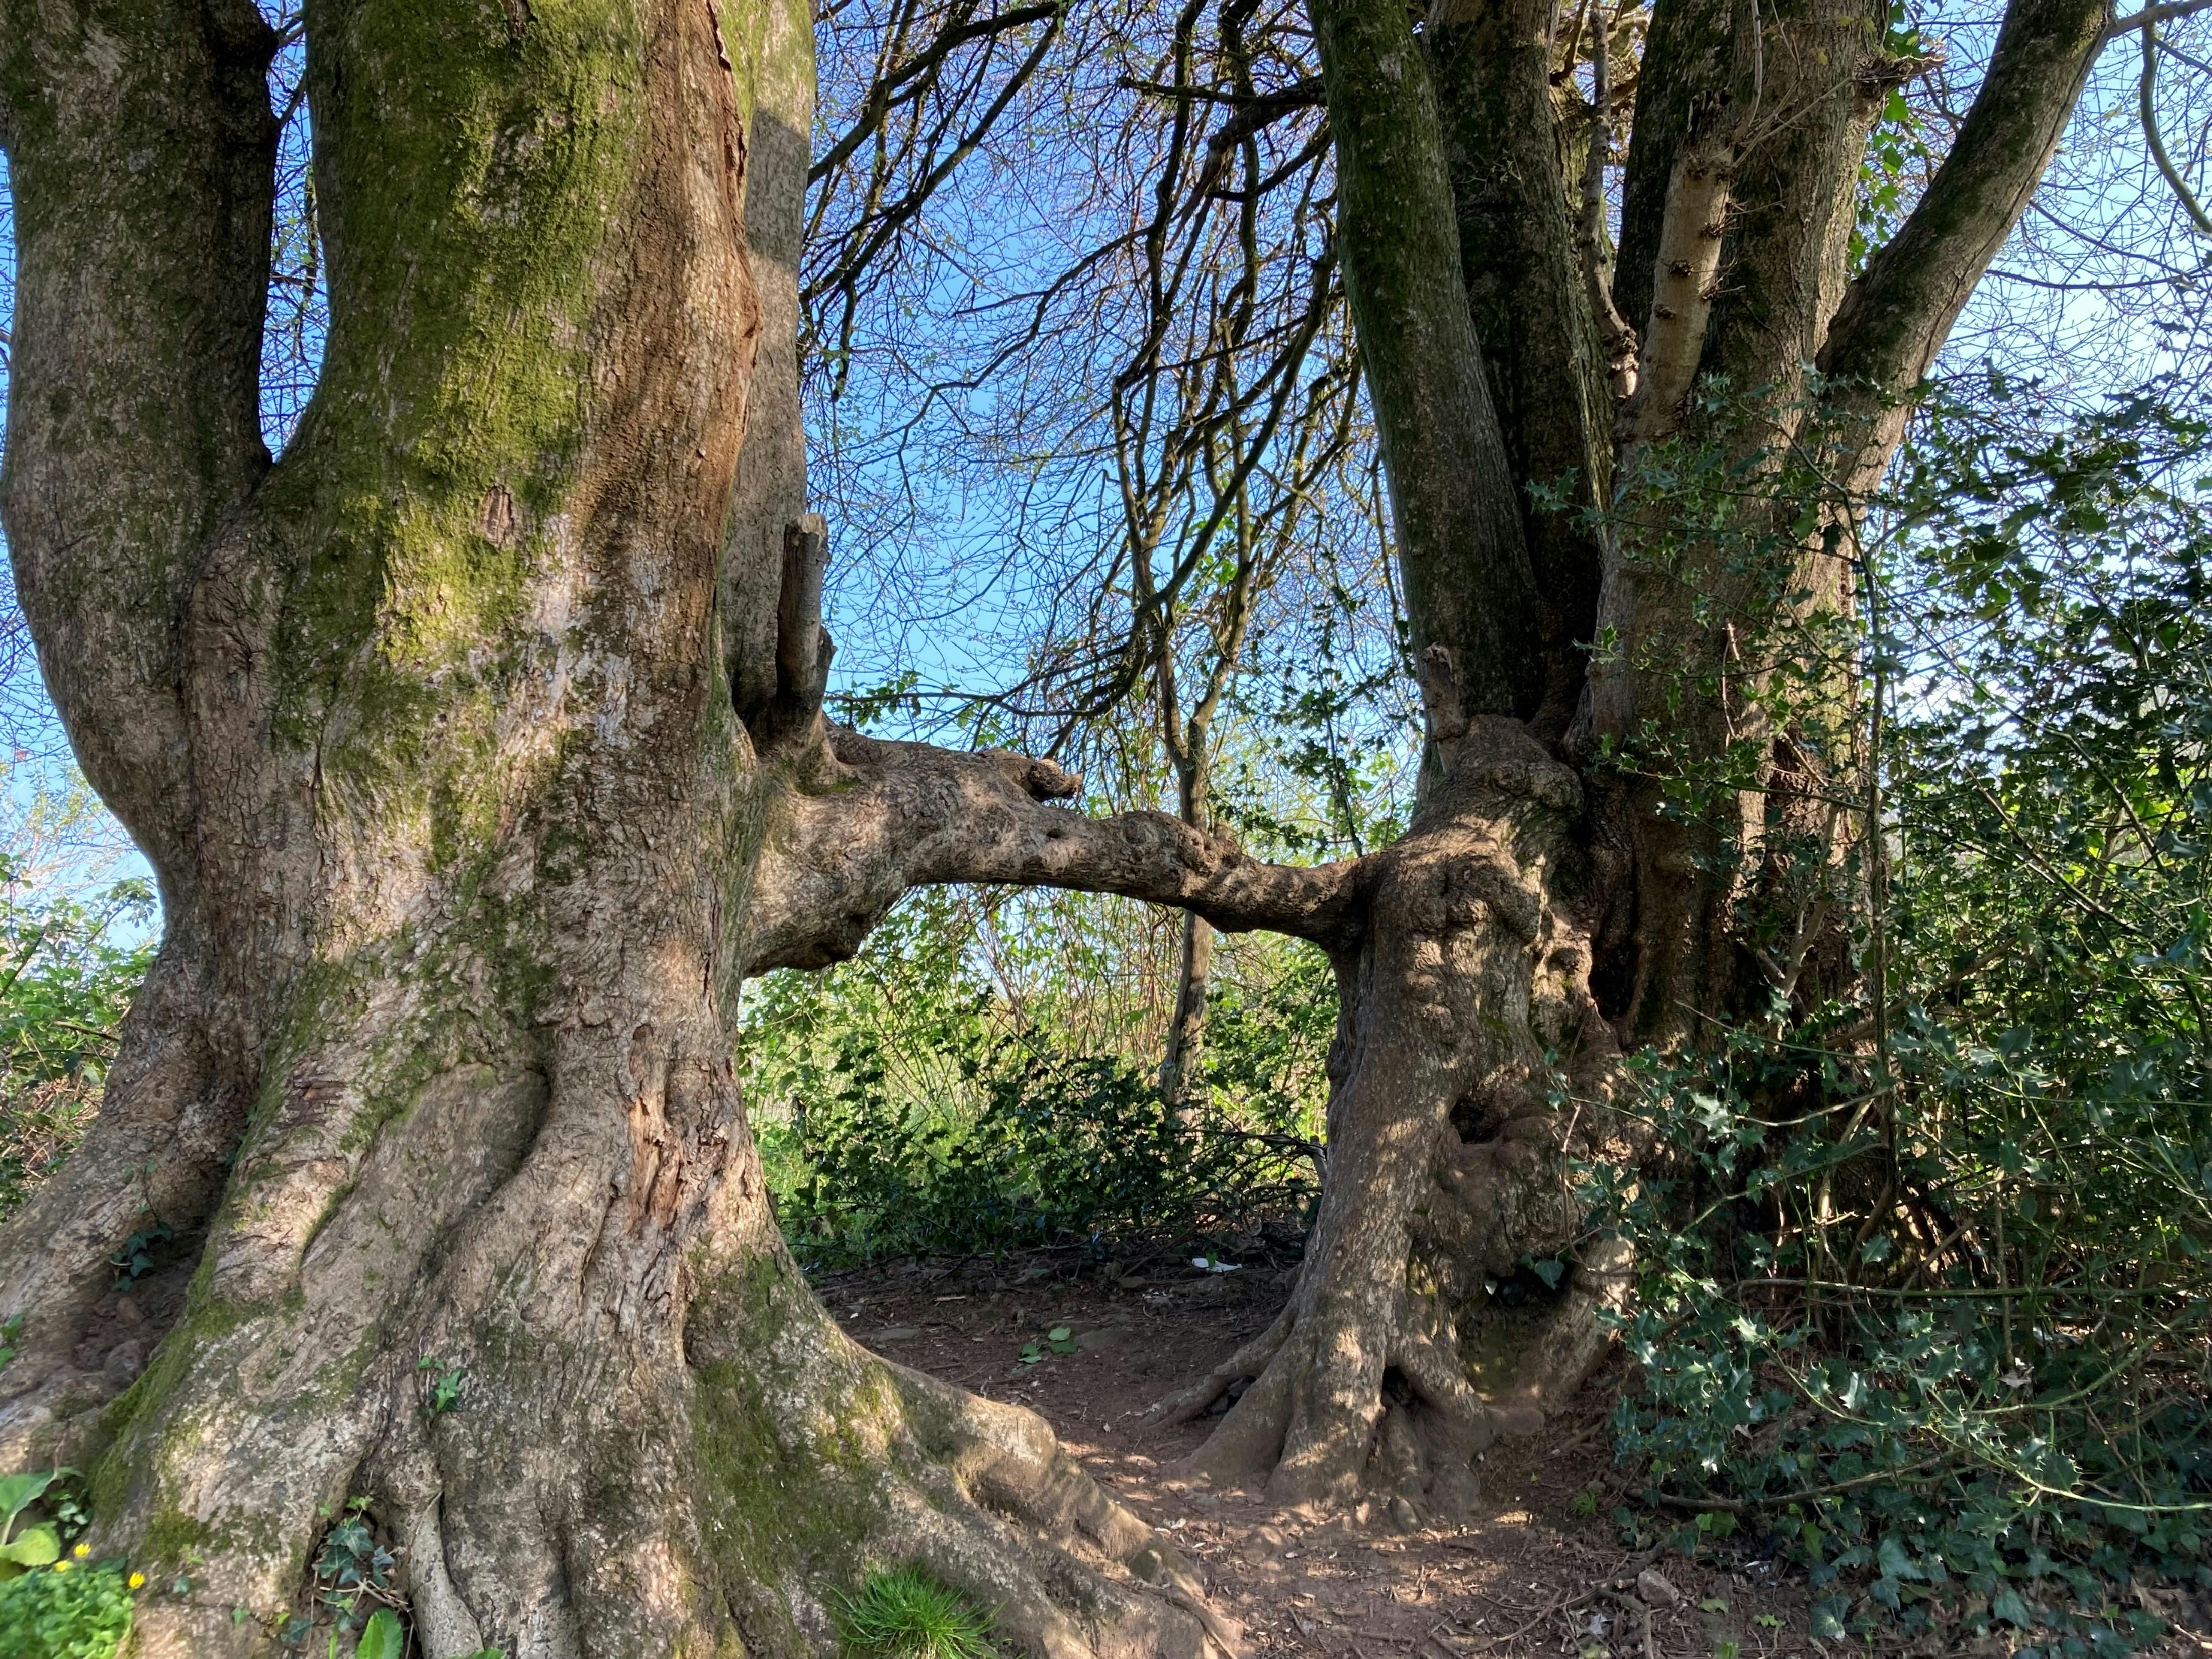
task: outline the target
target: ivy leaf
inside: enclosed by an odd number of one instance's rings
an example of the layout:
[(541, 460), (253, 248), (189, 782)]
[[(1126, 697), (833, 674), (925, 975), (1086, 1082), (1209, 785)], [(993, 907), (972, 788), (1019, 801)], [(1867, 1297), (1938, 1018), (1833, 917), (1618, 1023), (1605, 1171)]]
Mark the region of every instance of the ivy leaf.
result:
[(1844, 1639), (1847, 1633), (1844, 1622), (1851, 1598), (1846, 1594), (1823, 1598), (1815, 1603), (1812, 1610), (1810, 1627), (1812, 1637), (1823, 1641)]

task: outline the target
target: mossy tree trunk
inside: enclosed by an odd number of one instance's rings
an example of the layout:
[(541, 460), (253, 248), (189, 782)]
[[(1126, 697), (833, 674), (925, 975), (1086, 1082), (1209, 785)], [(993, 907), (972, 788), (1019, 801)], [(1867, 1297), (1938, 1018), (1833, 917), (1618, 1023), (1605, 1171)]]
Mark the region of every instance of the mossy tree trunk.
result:
[[(100, 1542), (156, 1569), (138, 1640), (146, 1654), (263, 1654), (313, 1599), (312, 1560), (329, 1513), (355, 1497), (396, 1544), (423, 1650), (566, 1656), (829, 1652), (826, 1597), (874, 1560), (923, 1560), (1048, 1653), (1196, 1653), (1218, 1625), (1172, 1557), (1070, 1466), (1038, 1420), (880, 1364), (839, 1334), (790, 1264), (768, 1211), (729, 1049), (744, 975), (838, 960), (915, 884), (981, 880), (1103, 890), (1320, 942), (1340, 969), (1330, 1182), (1299, 1289), (1271, 1334), (1177, 1408), (1255, 1376), (1204, 1459), (1294, 1498), (1462, 1500), (1471, 1450), (1583, 1363), (1601, 1261), (1534, 1321), (1504, 1317), (1487, 1286), (1573, 1236), (1555, 1162), (1565, 1146), (1632, 1159), (1604, 1115), (1554, 1110), (1547, 1049), (1601, 1103), (1615, 1054), (1721, 994), (1681, 965), (1726, 957), (1727, 894), (1688, 899), (1645, 805), (1585, 766), (1583, 734), (1629, 730), (1655, 706), (1632, 672), (1579, 686), (1572, 618), (1590, 611), (1629, 637), (1678, 623), (1583, 543), (1531, 531), (1524, 470), (1600, 445), (1593, 414), (1562, 437), (1534, 352), (1573, 356), (1567, 408), (1589, 409), (1590, 323), (1543, 239), (1572, 231), (1524, 159), (1486, 175), (1483, 213), (1529, 189), (1531, 237), (1496, 254), (1545, 279), (1504, 299), (1553, 308), (1509, 349), (1479, 333), (1450, 147), (1550, 97), (1482, 81), (1544, 71), (1517, 13), (1470, 37), (1519, 43), (1435, 76), (1396, 0), (1315, 0), (1342, 189), (1342, 254), (1382, 438), (1435, 750), (1413, 832), (1382, 854), (1308, 871), (1264, 865), (1164, 814), (1090, 820), (1054, 804), (1075, 786), (1048, 763), (866, 740), (822, 720), (821, 526), (806, 520), (781, 276), (803, 174), (804, 28), (769, 0), (315, 0), (306, 35), (332, 311), (324, 377), (295, 440), (273, 465), (259, 440), (256, 386), (276, 145), (264, 74), (275, 40), (248, 0), (0, 0), (0, 128), (17, 201), (18, 306), (2, 508), (47, 680), (90, 778), (155, 864), (168, 929), (85, 1146), (0, 1235), (0, 1316), (24, 1316), (18, 1356), (0, 1377), (0, 1461), (92, 1469)], [(1822, 212), (1745, 214), (1734, 257), (1762, 283), (1701, 348), (1716, 362), (1817, 349), (1873, 389), (1843, 471), (1877, 468), (1897, 435), (1881, 399), (1920, 374), (2047, 159), (2105, 21), (2093, 0), (2014, 0), (1997, 64), (1922, 213), (1846, 295), (1828, 269), (1857, 112), (1856, 67), (1829, 53), (1784, 187)], [(124, 1312), (107, 1258), (156, 1221), (173, 1235)]]
[[(307, 51), (332, 312), (324, 377), (296, 438), (273, 465), (259, 437), (255, 388), (276, 149), (264, 75), (276, 40), (247, 0), (161, 0), (60, 8), (0, 5), (0, 122), (17, 198), (21, 270), (4, 508), (21, 589), (58, 708), (91, 776), (155, 865), (169, 930), (88, 1142), (0, 1237), (0, 1311), (25, 1320), (0, 1388), (0, 1467), (70, 1462), (92, 1472), (97, 1545), (148, 1570), (135, 1651), (196, 1658), (275, 1652), (289, 1621), (316, 1613), (313, 1562), (331, 1516), (357, 1498), (400, 1560), (420, 1650), (554, 1656), (830, 1653), (829, 1597), (874, 1563), (919, 1561), (967, 1589), (1041, 1652), (1198, 1655), (1211, 1617), (1178, 1562), (1062, 1457), (1042, 1423), (880, 1363), (842, 1337), (796, 1273), (775, 1228), (737, 1087), (730, 1038), (740, 980), (773, 960), (825, 960), (881, 908), (861, 870), (811, 885), (786, 875), (839, 829), (850, 785), (819, 720), (818, 533), (786, 525), (797, 442), (789, 296), (765, 352), (759, 266), (796, 253), (746, 231), (795, 225), (811, 76), (805, 15), (737, 0), (311, 5)], [(1040, 848), (1058, 818), (998, 762), (929, 755), (923, 812), (978, 787)], [(117, 1298), (109, 1255), (157, 1220), (173, 1231), (161, 1270)]]
[[(1585, 1238), (1561, 1170), (1567, 1156), (1633, 1165), (1649, 1149), (1607, 1103), (1625, 1052), (1690, 1042), (1752, 1006), (1754, 906), (1818, 914), (1775, 871), (1835, 827), (1805, 807), (1821, 791), (1792, 734), (1746, 729), (1759, 673), (1734, 655), (1816, 606), (1848, 607), (1842, 559), (1787, 532), (1797, 503), (1774, 503), (1765, 533), (1707, 539), (1659, 502), (1601, 534), (1582, 509), (1605, 503), (1640, 447), (1668, 435), (1725, 447), (1741, 477), (1769, 473), (1794, 443), (1862, 495), (1885, 468), (1904, 430), (1901, 410), (2046, 166), (2110, 21), (2097, 0), (2015, 0), (1970, 118), (1918, 210), (1852, 282), (1845, 263), (1859, 166), (1878, 100), (1918, 67), (1882, 55), (1882, 14), (1855, 0), (1796, 0), (1772, 8), (1658, 0), (1643, 65), (1625, 191), (1622, 270), (1578, 270), (1603, 241), (1576, 228), (1588, 124), (1556, 33), (1573, 9), (1467, 0), (1431, 7), (1418, 39), (1397, 0), (1310, 0), (1341, 179), (1339, 234), (1368, 388), (1375, 406), (1431, 747), (1407, 836), (1359, 866), (1352, 922), (1335, 950), (1343, 1012), (1331, 1064), (1330, 1176), (1296, 1293), (1271, 1329), (1160, 1409), (1185, 1419), (1234, 1395), (1198, 1466), (1294, 1501), (1385, 1499), (1400, 1521), (1465, 1506), (1471, 1453), (1500, 1431), (1533, 1429), (1602, 1351), (1595, 1310), (1624, 1292), (1629, 1265), (1619, 1243)], [(1765, 756), (1745, 786), (1686, 816), (1666, 799), (1666, 782), (1613, 760), (1655, 732), (1692, 770), (1747, 742)], [(1643, 342), (1642, 400), (1614, 410), (1603, 318), (1616, 295)], [(1709, 424), (1669, 366), (1723, 376), (1752, 415)], [(1746, 567), (1747, 543), (1771, 546), (1770, 568)], [(1816, 361), (1829, 378), (1810, 396), (1802, 366)]]

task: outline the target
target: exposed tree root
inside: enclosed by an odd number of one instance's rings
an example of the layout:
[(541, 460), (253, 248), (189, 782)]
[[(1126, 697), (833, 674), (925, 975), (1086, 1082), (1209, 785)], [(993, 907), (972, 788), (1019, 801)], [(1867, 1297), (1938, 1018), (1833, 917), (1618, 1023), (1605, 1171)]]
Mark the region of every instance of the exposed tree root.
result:
[[(11, 1239), (39, 1242), (39, 1247), (0, 1254), (0, 1307), (21, 1310), (24, 1321), (14, 1340), (15, 1357), (0, 1373), (0, 1469), (25, 1468), (39, 1447), (55, 1462), (68, 1461), (67, 1425), (113, 1397), (136, 1377), (166, 1327), (158, 1318), (133, 1324), (95, 1320), (94, 1309), (118, 1279), (113, 1260), (136, 1234), (155, 1228), (187, 1248), (216, 1206), (228, 1173), (226, 1164), (244, 1119), (247, 1091), (218, 1062), (208, 1000), (183, 944), (171, 939), (123, 1027), (118, 1054), (104, 1091), (97, 1129), (12, 1220)], [(181, 1285), (173, 1295), (149, 1297), (141, 1290), (131, 1310), (180, 1303)], [(161, 1279), (179, 1278), (190, 1264), (182, 1260)]]
[[(332, 1520), (356, 1503), (398, 1559), (394, 1587), (425, 1653), (441, 1659), (497, 1645), (516, 1659), (599, 1659), (678, 1654), (829, 1655), (838, 1650), (832, 1607), (874, 1567), (918, 1564), (995, 1610), (1010, 1637), (1051, 1659), (1191, 1659), (1238, 1645), (1188, 1567), (1068, 1460), (1041, 1419), (882, 1363), (838, 1333), (784, 1250), (768, 1207), (708, 978), (663, 927), (657, 952), (598, 934), (559, 1022), (537, 1042), (452, 1018), (442, 988), (474, 980), (458, 939), (419, 952), (290, 1061), (240, 1150), (231, 1192), (207, 1231), (191, 1298), (147, 1370), (121, 1395), (44, 1384), (13, 1401), (26, 1462), (72, 1459), (94, 1469), (96, 1543), (148, 1571), (136, 1650), (148, 1659), (257, 1659), (330, 1622), (316, 1566)], [(98, 1121), (82, 1168), (101, 1169), (137, 1122), (125, 1110)], [(27, 1273), (68, 1280), (65, 1232)]]

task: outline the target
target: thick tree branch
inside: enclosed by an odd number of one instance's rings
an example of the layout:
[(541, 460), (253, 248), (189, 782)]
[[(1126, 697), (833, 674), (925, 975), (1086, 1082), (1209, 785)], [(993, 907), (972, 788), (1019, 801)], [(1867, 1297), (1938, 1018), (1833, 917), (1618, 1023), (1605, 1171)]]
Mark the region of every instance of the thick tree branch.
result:
[(1613, 272), (1613, 298), (1622, 315), (1639, 325), (1650, 317), (1668, 199), (1681, 152), (1692, 143), (1692, 129), (1725, 96), (1731, 65), (1731, 0), (1655, 0), (1639, 71), (1627, 159), (1623, 177), (1620, 230)]
[(1165, 814), (1137, 811), (1096, 819), (1049, 803), (1074, 795), (1080, 781), (1053, 763), (996, 750), (966, 754), (917, 744), (883, 742), (838, 727), (830, 733), (834, 759), (811, 788), (790, 791), (773, 811), (748, 900), (748, 933), (739, 955), (748, 975), (781, 966), (818, 967), (849, 957), (901, 896), (917, 885), (957, 883), (1001, 884), (1111, 893), (1189, 910), (1226, 932), (1271, 929), (1337, 948), (1355, 937), (1364, 863), (1357, 859), (1306, 869), (1250, 860), (1226, 838), (1200, 832)]
[(1538, 594), (1518, 509), (1517, 492), (1470, 315), (1437, 94), (1429, 70), (1399, 0), (1310, 0), (1319, 42), (1340, 181), (1339, 246), (1388, 479), (1415, 649), (1444, 644), (1459, 663), (1468, 713), (1530, 714), (1542, 693)]
[[(1425, 44), (1437, 92), (1458, 226), (1462, 274), (1512, 473), (1531, 565), (1543, 603), (1545, 689), (1542, 723), (1557, 731), (1571, 718), (1583, 678), (1582, 643), (1593, 637), (1601, 561), (1588, 513), (1610, 495), (1613, 401), (1606, 380), (1606, 354), (1580, 266), (1552, 82), (1552, 7), (1540, 0), (1439, 0), (1430, 10)], [(1555, 487), (1569, 489), (1569, 511), (1528, 508), (1525, 486)]]
[[(1904, 396), (1925, 375), (1978, 281), (2025, 210), (2080, 96), (2111, 17), (2107, 0), (2011, 0), (1986, 76), (1949, 153), (1918, 206), (1849, 289), (1820, 356), (1820, 368), (1839, 385), (1831, 400), (1873, 408)], [(1878, 423), (1852, 471), (1879, 471), (1903, 421), (1901, 414)]]
[(180, 615), (206, 538), (260, 478), (269, 462), (259, 434), (257, 373), (265, 295), (276, 134), (264, 81), (276, 37), (247, 0), (161, 0), (153, 6), (51, 6), (0, 0), (0, 86), (5, 86), (18, 259), (9, 443), (0, 501), (22, 603), (40, 644), (47, 683), (88, 776), (171, 881), (183, 866), (187, 767), (178, 691)]

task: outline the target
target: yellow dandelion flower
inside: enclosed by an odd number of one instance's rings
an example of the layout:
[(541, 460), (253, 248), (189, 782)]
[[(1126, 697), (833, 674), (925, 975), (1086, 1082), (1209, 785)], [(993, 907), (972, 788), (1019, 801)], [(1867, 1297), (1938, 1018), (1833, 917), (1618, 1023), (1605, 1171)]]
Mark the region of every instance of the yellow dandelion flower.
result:
[(145, 1584), (144, 1574), (138, 1572), (133, 1572), (129, 1577), (127, 1583), (130, 1589), (136, 1591)]
[(68, 1571), (72, 1564), (67, 1560), (62, 1560), (54, 1564), (52, 1570), (57, 1572), (64, 1572)]
[(84, 1543), (78, 1543), (73, 1552), (75, 1559), (82, 1560), (88, 1559), (91, 1553), (90, 1547)]

